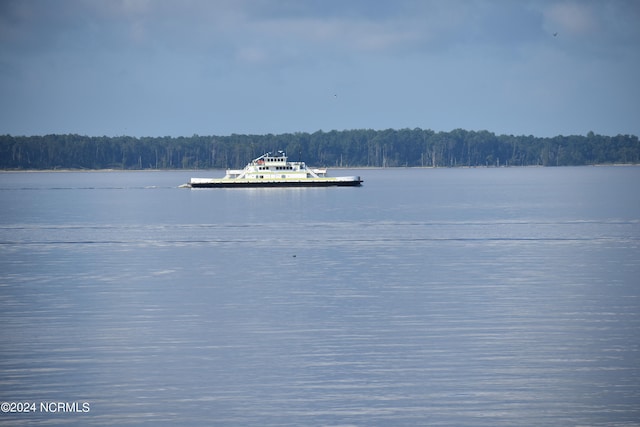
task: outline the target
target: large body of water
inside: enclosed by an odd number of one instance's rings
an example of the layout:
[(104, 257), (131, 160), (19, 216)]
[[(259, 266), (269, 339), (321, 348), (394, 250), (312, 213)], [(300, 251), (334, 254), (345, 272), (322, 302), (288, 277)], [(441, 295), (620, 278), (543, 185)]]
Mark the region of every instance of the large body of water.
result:
[(360, 174), (365, 182), (361, 188), (188, 190), (176, 188), (191, 176), (220, 176), (220, 172), (128, 172), (0, 173), (0, 402), (69, 403), (63, 411), (0, 412), (0, 425), (173, 426), (640, 426), (640, 167), (581, 167), (577, 168), (411, 169), (344, 171), (344, 175)]

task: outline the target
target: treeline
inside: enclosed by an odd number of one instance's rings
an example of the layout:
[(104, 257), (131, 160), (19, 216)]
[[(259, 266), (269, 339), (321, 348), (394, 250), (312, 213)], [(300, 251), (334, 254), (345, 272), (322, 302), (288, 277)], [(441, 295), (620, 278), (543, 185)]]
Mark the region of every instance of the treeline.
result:
[(549, 138), (529, 136), (497, 135), (488, 131), (469, 131), (458, 129), (448, 132), (417, 129), (353, 130), (307, 133), (292, 133), (276, 135), (250, 135), (171, 137), (91, 137), (72, 134), (37, 136), (0, 136), (0, 169), (18, 170), (23, 169), (171, 169), (240, 168), (253, 158), (270, 151), (285, 150), (291, 160), (302, 160), (313, 166), (346, 167), (390, 167), (529, 166), (534, 165), (551, 166), (607, 164), (640, 164), (640, 144), (637, 135), (602, 136), (590, 132), (585, 136), (560, 136)]

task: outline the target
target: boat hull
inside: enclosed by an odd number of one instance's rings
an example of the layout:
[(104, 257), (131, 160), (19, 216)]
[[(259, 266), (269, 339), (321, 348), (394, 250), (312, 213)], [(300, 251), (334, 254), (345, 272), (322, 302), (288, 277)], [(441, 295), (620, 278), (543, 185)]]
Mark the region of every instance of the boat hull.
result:
[(238, 179), (200, 180), (189, 183), (189, 187), (194, 188), (255, 188), (300, 187), (330, 187), (334, 186), (343, 187), (348, 187), (361, 186), (363, 181), (358, 177), (350, 177), (346, 178), (310, 179), (295, 180), (291, 179), (285, 180), (252, 180)]

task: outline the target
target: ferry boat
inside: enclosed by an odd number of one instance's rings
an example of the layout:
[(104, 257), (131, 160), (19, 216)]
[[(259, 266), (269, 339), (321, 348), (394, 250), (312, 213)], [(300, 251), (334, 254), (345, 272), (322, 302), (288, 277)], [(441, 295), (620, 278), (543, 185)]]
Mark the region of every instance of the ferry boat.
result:
[(275, 155), (269, 152), (249, 162), (245, 168), (240, 170), (227, 169), (224, 177), (219, 179), (207, 178), (191, 178), (189, 183), (182, 186), (190, 188), (229, 188), (252, 187), (317, 187), (340, 186), (360, 186), (363, 181), (357, 176), (328, 177), (325, 169), (310, 168), (303, 162), (290, 162), (283, 151), (279, 151)]

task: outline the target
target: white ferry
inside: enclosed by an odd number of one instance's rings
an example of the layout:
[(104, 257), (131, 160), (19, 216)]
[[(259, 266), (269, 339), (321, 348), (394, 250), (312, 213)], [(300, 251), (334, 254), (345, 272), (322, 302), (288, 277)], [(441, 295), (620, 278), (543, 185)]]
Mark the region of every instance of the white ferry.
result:
[(182, 186), (192, 188), (219, 188), (254, 187), (315, 187), (338, 186), (360, 186), (363, 181), (357, 176), (330, 177), (326, 176), (326, 169), (311, 169), (303, 162), (290, 162), (283, 151), (279, 151), (277, 154), (267, 153), (253, 160), (242, 170), (227, 169), (225, 177), (219, 179), (205, 178), (191, 178), (189, 183)]

